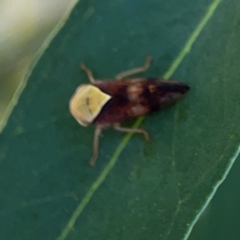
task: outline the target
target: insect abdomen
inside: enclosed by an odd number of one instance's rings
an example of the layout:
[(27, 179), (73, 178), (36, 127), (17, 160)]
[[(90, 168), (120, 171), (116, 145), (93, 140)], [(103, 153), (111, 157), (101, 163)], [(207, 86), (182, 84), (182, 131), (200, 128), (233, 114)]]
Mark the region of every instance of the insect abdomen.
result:
[(113, 97), (106, 104), (102, 109), (100, 113), (94, 121), (95, 123), (102, 124), (110, 124), (145, 115), (151, 112), (154, 112), (160, 110), (173, 104), (178, 100), (189, 90), (189, 86), (185, 84), (180, 82), (170, 81), (165, 81), (157, 79), (134, 79), (130, 80), (126, 80), (106, 83), (99, 86), (102, 90)]
[[(150, 91), (149, 98), (149, 105), (151, 105), (151, 111), (155, 111), (160, 110), (166, 107), (170, 106), (176, 102), (189, 90), (189, 86), (184, 83), (172, 81), (157, 81), (156, 87), (155, 91)], [(146, 98), (148, 98), (147, 95)]]

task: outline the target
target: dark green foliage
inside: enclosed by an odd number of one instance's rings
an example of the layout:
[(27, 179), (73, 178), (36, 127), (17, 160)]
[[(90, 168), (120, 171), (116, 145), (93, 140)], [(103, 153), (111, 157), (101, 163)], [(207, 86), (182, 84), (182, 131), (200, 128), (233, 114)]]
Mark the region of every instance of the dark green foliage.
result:
[[(191, 228), (193, 222), (210, 198), (232, 163), (239, 145), (240, 135), (239, 123), (240, 115), (240, 100), (239, 96), (240, 82), (240, 14), (240, 2), (236, 0), (226, 0), (219, 4), (215, 12), (209, 8), (211, 0), (147, 0), (115, 0), (111, 1), (95, 0), (82, 0), (77, 4), (70, 17), (39, 61), (32, 73), (24, 90), (0, 138), (0, 234), (5, 239), (40, 240), (61, 239), (78, 240), (135, 239), (139, 240), (152, 239), (175, 240), (182, 239)], [(70, 116), (68, 109), (68, 101), (78, 85), (88, 82), (86, 75), (79, 69), (79, 64), (82, 60), (90, 67), (97, 78), (111, 78), (123, 70), (141, 65), (147, 54), (152, 53), (154, 60), (150, 70), (141, 76), (159, 77), (164, 75), (182, 50), (187, 50), (186, 43), (192, 34), (197, 32), (197, 27), (207, 12), (212, 14), (187, 55), (181, 59), (171, 77), (189, 84), (192, 90), (175, 106), (165, 111), (147, 117), (142, 125), (152, 135), (152, 142), (147, 144), (142, 136), (135, 135), (129, 140), (122, 134), (111, 129), (104, 131), (101, 141), (100, 156), (94, 169), (88, 165), (92, 152), (93, 127), (83, 128)], [(126, 144), (115, 164), (113, 155), (116, 149), (120, 150)], [(113, 167), (104, 168), (110, 160)], [(71, 218), (76, 209), (76, 222)], [(75, 223), (74, 228), (70, 224)]]

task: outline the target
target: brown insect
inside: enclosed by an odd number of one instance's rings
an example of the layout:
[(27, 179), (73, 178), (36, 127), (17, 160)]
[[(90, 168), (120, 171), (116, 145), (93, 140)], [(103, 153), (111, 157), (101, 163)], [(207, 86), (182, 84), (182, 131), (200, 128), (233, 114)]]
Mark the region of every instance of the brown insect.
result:
[(135, 78), (122, 80), (124, 78), (134, 74), (146, 71), (149, 68), (152, 57), (148, 56), (143, 66), (125, 71), (117, 75), (115, 81), (108, 81), (96, 80), (93, 76), (92, 72), (81, 62), (80, 66), (86, 73), (91, 83), (92, 84), (84, 84), (79, 86), (70, 101), (70, 111), (73, 116), (81, 125), (86, 126), (92, 123), (96, 124), (96, 127), (94, 135), (93, 155), (90, 161), (90, 165), (94, 166), (99, 153), (99, 137), (103, 128), (111, 126), (116, 130), (124, 132), (141, 133), (145, 136), (146, 140), (149, 140), (149, 135), (147, 131), (140, 128), (136, 129), (123, 127), (119, 123), (128, 119), (135, 118), (160, 110), (174, 103), (178, 100), (189, 90), (189, 86), (184, 83), (173, 81), (167, 81), (155, 78)]

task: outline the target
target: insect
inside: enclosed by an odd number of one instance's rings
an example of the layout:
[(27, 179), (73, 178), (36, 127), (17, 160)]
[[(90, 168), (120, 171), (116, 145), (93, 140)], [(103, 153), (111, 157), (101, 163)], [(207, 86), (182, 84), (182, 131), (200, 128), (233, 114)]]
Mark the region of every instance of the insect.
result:
[(117, 75), (113, 81), (96, 80), (93, 75), (90, 69), (83, 63), (80, 64), (81, 69), (85, 71), (90, 81), (90, 84), (81, 84), (76, 90), (70, 101), (69, 107), (72, 115), (82, 126), (87, 126), (90, 124), (96, 124), (93, 143), (93, 154), (90, 160), (90, 165), (94, 166), (99, 152), (99, 139), (102, 129), (111, 126), (118, 131), (136, 133), (142, 133), (147, 141), (149, 139), (149, 135), (146, 130), (139, 128), (137, 129), (124, 127), (119, 124), (128, 119), (135, 118), (160, 110), (174, 103), (178, 100), (189, 90), (189, 86), (187, 84), (170, 80), (170, 81), (154, 78), (134, 78), (124, 79), (124, 78), (147, 70), (150, 66), (152, 58), (151, 56), (147, 56), (144, 66), (125, 71)]

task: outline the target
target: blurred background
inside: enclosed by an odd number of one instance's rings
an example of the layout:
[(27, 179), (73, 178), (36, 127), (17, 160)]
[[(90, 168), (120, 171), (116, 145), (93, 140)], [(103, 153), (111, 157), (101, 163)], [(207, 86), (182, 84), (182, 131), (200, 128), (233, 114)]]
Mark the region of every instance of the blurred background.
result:
[(56, 25), (71, 4), (72, 0), (0, 0), (0, 121), (18, 85), (25, 74), (36, 52), (50, 32)]

